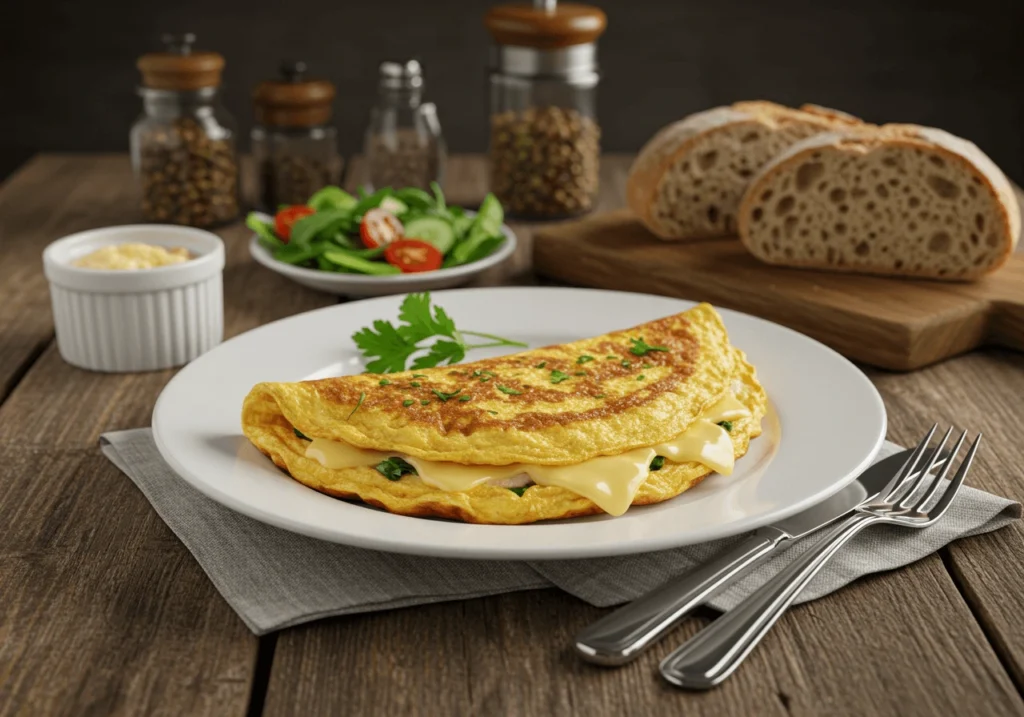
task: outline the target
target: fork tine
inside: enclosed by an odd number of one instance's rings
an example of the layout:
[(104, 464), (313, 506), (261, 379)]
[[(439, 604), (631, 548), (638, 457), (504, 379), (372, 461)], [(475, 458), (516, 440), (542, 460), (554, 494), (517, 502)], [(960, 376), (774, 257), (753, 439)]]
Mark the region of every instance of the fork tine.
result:
[(938, 424), (934, 424), (919, 444), (915, 447), (914, 451), (901, 469), (879, 493), (876, 499), (871, 503), (887, 503), (891, 497), (895, 494), (913, 472), (922, 454), (928, 445), (937, 428)]
[[(922, 485), (936, 465), (943, 449), (953, 430), (952, 425), (945, 433), (939, 444), (930, 455), (927, 462), (927, 467), (918, 472), (917, 476), (909, 488), (902, 496), (902, 500), (899, 502), (898, 507), (904, 509), (910, 508), (914, 503), (914, 495)], [(955, 457), (955, 451), (949, 458)], [(950, 460), (946, 460), (947, 468)]]
[(933, 498), (941, 487), (943, 481), (949, 473), (951, 469), (953, 461), (958, 454), (967, 435), (967, 431), (965, 429), (960, 435), (952, 449), (945, 465), (920, 499), (916, 501), (912, 508), (908, 505), (902, 507), (910, 508), (912, 512), (924, 512), (924, 508)]
[[(936, 504), (927, 512), (928, 522), (933, 522), (941, 517), (948, 508), (961, 486), (970, 468), (982, 438), (982, 434), (978, 434), (954, 477)], [(928, 494), (934, 493), (939, 485), (939, 479)], [(932, 498), (929, 494), (927, 498)]]

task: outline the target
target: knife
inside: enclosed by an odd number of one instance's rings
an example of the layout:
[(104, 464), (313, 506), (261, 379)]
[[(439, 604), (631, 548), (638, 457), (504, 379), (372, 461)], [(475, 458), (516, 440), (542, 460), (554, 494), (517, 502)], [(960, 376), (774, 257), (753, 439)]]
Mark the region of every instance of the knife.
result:
[[(875, 498), (911, 455), (912, 450), (905, 450), (876, 463), (837, 493), (809, 509), (775, 524), (760, 529), (738, 545), (691, 571), (679, 576), (597, 621), (578, 634), (575, 641), (576, 652), (586, 661), (605, 666), (621, 665), (631, 661), (661, 638), (693, 609), (738, 575), (782, 545), (801, 538), (842, 517), (864, 502)], [(941, 467), (948, 455), (939, 459), (936, 467)]]

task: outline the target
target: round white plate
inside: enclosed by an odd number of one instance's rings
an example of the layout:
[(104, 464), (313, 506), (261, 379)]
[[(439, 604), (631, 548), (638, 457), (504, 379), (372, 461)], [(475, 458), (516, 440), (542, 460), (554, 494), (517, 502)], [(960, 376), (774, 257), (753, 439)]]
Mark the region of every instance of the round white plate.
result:
[[(431, 272), (388, 275), (382, 276), (329, 272), (296, 266), (276, 260), (270, 251), (261, 244), (254, 233), (249, 246), (251, 256), (260, 264), (307, 287), (341, 296), (368, 297), (438, 290), (464, 285), (484, 271), (500, 264), (513, 254), (517, 245), (516, 234), (506, 225), (502, 223), (501, 230), (507, 239), (492, 254), (476, 262)], [(467, 216), (473, 216), (476, 212), (466, 211)]]
[[(652, 506), (634, 507), (621, 517), (599, 516), (518, 526), (477, 525), (395, 515), (360, 504), (331, 498), (306, 487), (281, 472), (240, 434), (240, 413), (243, 400), (253, 385), (262, 381), (292, 381), (361, 372), (363, 363), (349, 336), (376, 319), (396, 320), (402, 297), (387, 297), (330, 307), (275, 322), (232, 339), (187, 365), (165, 388), (154, 409), (153, 428), (159, 451), (176, 472), (212, 499), (260, 521), (317, 538), (372, 549), (447, 557), (493, 559), (563, 559), (627, 554), (675, 547), (729, 536), (777, 521), (811, 506), (840, 489), (866, 468), (883, 442), (886, 424), (884, 406), (875, 388), (857, 368), (829, 348), (792, 330), (741, 313), (721, 311), (733, 344), (746, 351), (771, 399), (761, 437), (755, 439), (730, 478), (716, 474), (677, 498)], [(685, 310), (692, 302), (640, 294), (561, 288), (459, 289), (432, 295), (461, 328), (511, 337), (537, 347), (603, 334)], [(467, 359), (498, 355), (500, 351), (476, 350)]]

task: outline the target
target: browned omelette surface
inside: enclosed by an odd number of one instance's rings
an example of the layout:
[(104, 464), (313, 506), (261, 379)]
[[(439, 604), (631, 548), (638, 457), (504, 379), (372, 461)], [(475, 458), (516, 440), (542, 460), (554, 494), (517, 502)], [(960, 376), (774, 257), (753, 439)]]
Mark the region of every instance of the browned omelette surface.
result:
[[(738, 388), (737, 397), (751, 410), (752, 418), (739, 420), (730, 435), (738, 456), (745, 452), (750, 438), (759, 434), (767, 398), (740, 351), (732, 347), (715, 309), (705, 304), (683, 313), (603, 336), (460, 365), (383, 375), (367, 374), (296, 383), (265, 383), (255, 386), (243, 405), (242, 428), (252, 443), (300, 482), (333, 496), (354, 497), (402, 514), (443, 516), (476, 522), (518, 523), (599, 512), (594, 503), (561, 487), (533, 486), (521, 497), (503, 487), (482, 485), (465, 492), (449, 492), (430, 487), (413, 475), (391, 482), (372, 468), (328, 469), (304, 455), (306, 443), (294, 435), (293, 427), (310, 437), (435, 461), (482, 465), (569, 465), (674, 439), (724, 394)], [(633, 504), (652, 503), (678, 495), (708, 474), (708, 468), (696, 463), (679, 463), (652, 473), (639, 490)]]

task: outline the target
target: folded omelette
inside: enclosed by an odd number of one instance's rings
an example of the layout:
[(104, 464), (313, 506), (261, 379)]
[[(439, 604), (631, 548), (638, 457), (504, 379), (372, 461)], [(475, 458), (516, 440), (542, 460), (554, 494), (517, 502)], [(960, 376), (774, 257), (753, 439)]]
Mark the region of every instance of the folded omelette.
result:
[(477, 523), (516, 524), (602, 513), (621, 515), (632, 505), (652, 504), (678, 496), (715, 470), (726, 475), (760, 431), (767, 398), (743, 352), (731, 346), (718, 313), (706, 303), (685, 312), (603, 336), (470, 363), (389, 374), (365, 374), (294, 383), (257, 384), (243, 402), (242, 425), (247, 439), (296, 480), (318, 491), (341, 498), (354, 499), (403, 515), (440, 517)]

